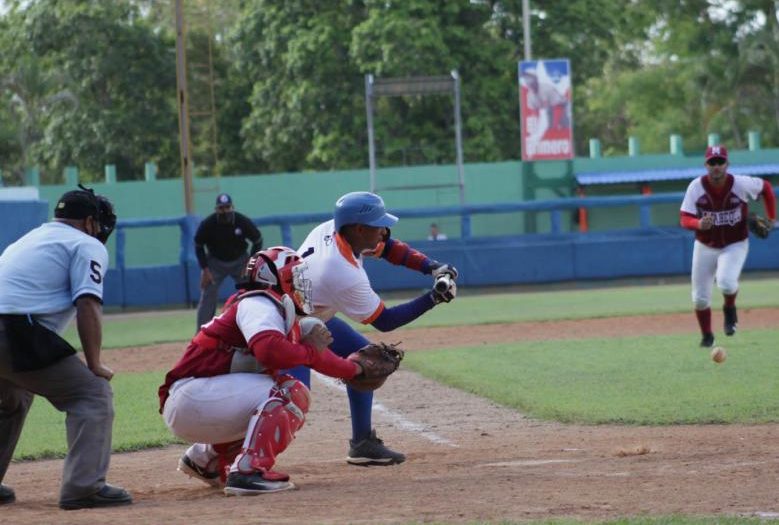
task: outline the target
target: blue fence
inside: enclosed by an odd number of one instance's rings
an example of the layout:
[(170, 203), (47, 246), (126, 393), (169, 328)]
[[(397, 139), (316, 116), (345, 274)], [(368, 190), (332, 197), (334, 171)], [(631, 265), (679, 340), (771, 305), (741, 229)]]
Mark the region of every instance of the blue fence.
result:
[[(461, 237), (444, 241), (420, 241), (413, 245), (431, 257), (456, 265), (462, 274), (457, 283), (469, 286), (555, 282), (571, 280), (620, 278), (633, 276), (678, 275), (690, 272), (693, 233), (678, 227), (657, 227), (652, 224), (652, 206), (682, 202), (682, 192), (651, 195), (571, 198), (528, 202), (392, 210), (401, 218), (458, 216), (461, 224)], [(198, 223), (197, 217), (186, 217), (119, 221), (116, 234), (116, 268), (110, 270), (106, 283), (106, 305), (140, 306), (193, 303), (199, 298), (199, 270), (194, 253), (193, 239)], [(126, 229), (175, 225), (182, 229), (178, 265), (127, 268), (125, 264)], [(550, 233), (505, 237), (472, 237), (470, 217), (481, 214), (501, 214), (515, 212), (549, 213)], [(596, 233), (571, 233), (563, 231), (563, 218), (570, 210), (627, 206), (637, 207), (640, 227)], [(429, 278), (382, 261), (368, 260), (365, 266), (377, 291), (429, 287)], [(330, 219), (330, 213), (268, 215), (253, 220), (259, 227), (279, 227), (283, 244), (296, 247), (303, 239), (293, 239), (292, 226), (314, 224)], [(779, 270), (779, 236), (775, 235), (763, 242), (752, 242), (746, 270)], [(221, 291), (224, 297), (229, 293), (232, 283), (225, 282)]]

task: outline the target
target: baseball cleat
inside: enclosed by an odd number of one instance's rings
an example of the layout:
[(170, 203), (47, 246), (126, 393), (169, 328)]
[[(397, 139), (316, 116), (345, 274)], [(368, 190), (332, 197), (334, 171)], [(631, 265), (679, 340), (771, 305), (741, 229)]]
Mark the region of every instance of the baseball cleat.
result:
[(724, 331), (725, 335), (730, 336), (734, 335), (736, 331), (738, 320), (736, 308), (735, 306), (723, 306), (724, 322)]
[(350, 439), (350, 447), (347, 459), (348, 464), (363, 466), (383, 466), (403, 463), (406, 458), (402, 453), (396, 452), (390, 449), (384, 445), (382, 440), (377, 437), (374, 429), (368, 437), (358, 442)]
[(200, 467), (185, 454), (179, 459), (177, 470), (192, 478), (196, 479), (213, 487), (218, 487), (222, 486), (222, 482), (218, 473), (208, 471), (204, 468)]
[(712, 347), (714, 343), (714, 335), (711, 333), (706, 333), (708, 334), (703, 334), (700, 344), (700, 346), (705, 348)]
[(231, 472), (228, 476), (224, 491), (227, 496), (249, 496), (291, 490), (296, 488), (292, 482), (288, 481), (277, 481), (265, 479), (262, 472), (254, 472), (250, 474), (243, 474), (239, 472)]

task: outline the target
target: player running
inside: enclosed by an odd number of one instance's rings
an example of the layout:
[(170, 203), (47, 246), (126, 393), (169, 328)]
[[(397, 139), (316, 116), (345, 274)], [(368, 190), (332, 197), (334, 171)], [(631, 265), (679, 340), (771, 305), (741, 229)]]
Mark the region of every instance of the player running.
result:
[(681, 207), (681, 225), (685, 228), (695, 231), (695, 238), (692, 265), (692, 298), (698, 323), (702, 334), (700, 347), (711, 347), (715, 343), (711, 325), (711, 297), (714, 279), (723, 294), (724, 333), (729, 337), (735, 333), (738, 321), (736, 303), (740, 275), (747, 256), (749, 247), (747, 221), (748, 213), (748, 200), (755, 200), (762, 195), (767, 216), (771, 222), (776, 221), (776, 205), (774, 192), (769, 182), (756, 177), (733, 175), (728, 173), (728, 152), (724, 146), (710, 146), (705, 153), (705, 166), (708, 173), (695, 179), (688, 186)]
[[(335, 205), (334, 219), (321, 224), (312, 230), (297, 251), (308, 265), (308, 275), (312, 285), (313, 315), (325, 321), (334, 339), (330, 347), (337, 354), (345, 357), (369, 343), (367, 339), (334, 314), (340, 312), (356, 322), (371, 325), (384, 332), (406, 325), (442, 302), (449, 302), (455, 298), (457, 271), (453, 266), (434, 261), (401, 241), (391, 238), (389, 228), (397, 222), (397, 217), (386, 212), (383, 200), (377, 195), (367, 192), (353, 192), (340, 197)], [(442, 280), (434, 289), (409, 302), (388, 308), (372, 288), (363, 264), (365, 255), (383, 258), (395, 265), (401, 265)], [(359, 392), (347, 386), (352, 422), (352, 434), (347, 463), (364, 466), (397, 464), (405, 461), (405, 456), (385, 446), (371, 427), (372, 392)], [(310, 386), (310, 370), (303, 366), (289, 372)]]

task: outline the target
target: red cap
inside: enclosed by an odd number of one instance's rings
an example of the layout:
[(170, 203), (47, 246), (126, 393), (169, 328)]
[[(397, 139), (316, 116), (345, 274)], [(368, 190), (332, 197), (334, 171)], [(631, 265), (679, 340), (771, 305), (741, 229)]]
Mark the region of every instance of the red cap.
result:
[(705, 154), (705, 160), (707, 161), (712, 158), (720, 158), (728, 160), (728, 152), (726, 146), (711, 146), (707, 147)]

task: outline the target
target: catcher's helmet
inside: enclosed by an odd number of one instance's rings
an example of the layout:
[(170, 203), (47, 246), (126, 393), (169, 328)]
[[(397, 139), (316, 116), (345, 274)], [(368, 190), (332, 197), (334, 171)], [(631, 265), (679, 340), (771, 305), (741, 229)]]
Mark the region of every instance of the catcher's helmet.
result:
[(334, 216), (336, 231), (340, 231), (343, 226), (351, 224), (361, 224), (376, 227), (391, 227), (398, 221), (398, 217), (386, 212), (383, 199), (378, 195), (368, 192), (353, 192), (344, 195), (337, 200), (335, 208)]
[(307, 266), (293, 249), (281, 245), (256, 252), (249, 260), (245, 269), (245, 280), (248, 288), (258, 289), (269, 288), (283, 295), (287, 295), (292, 299), (298, 315), (309, 315), (313, 309), (311, 303), (311, 281), (304, 276)]

